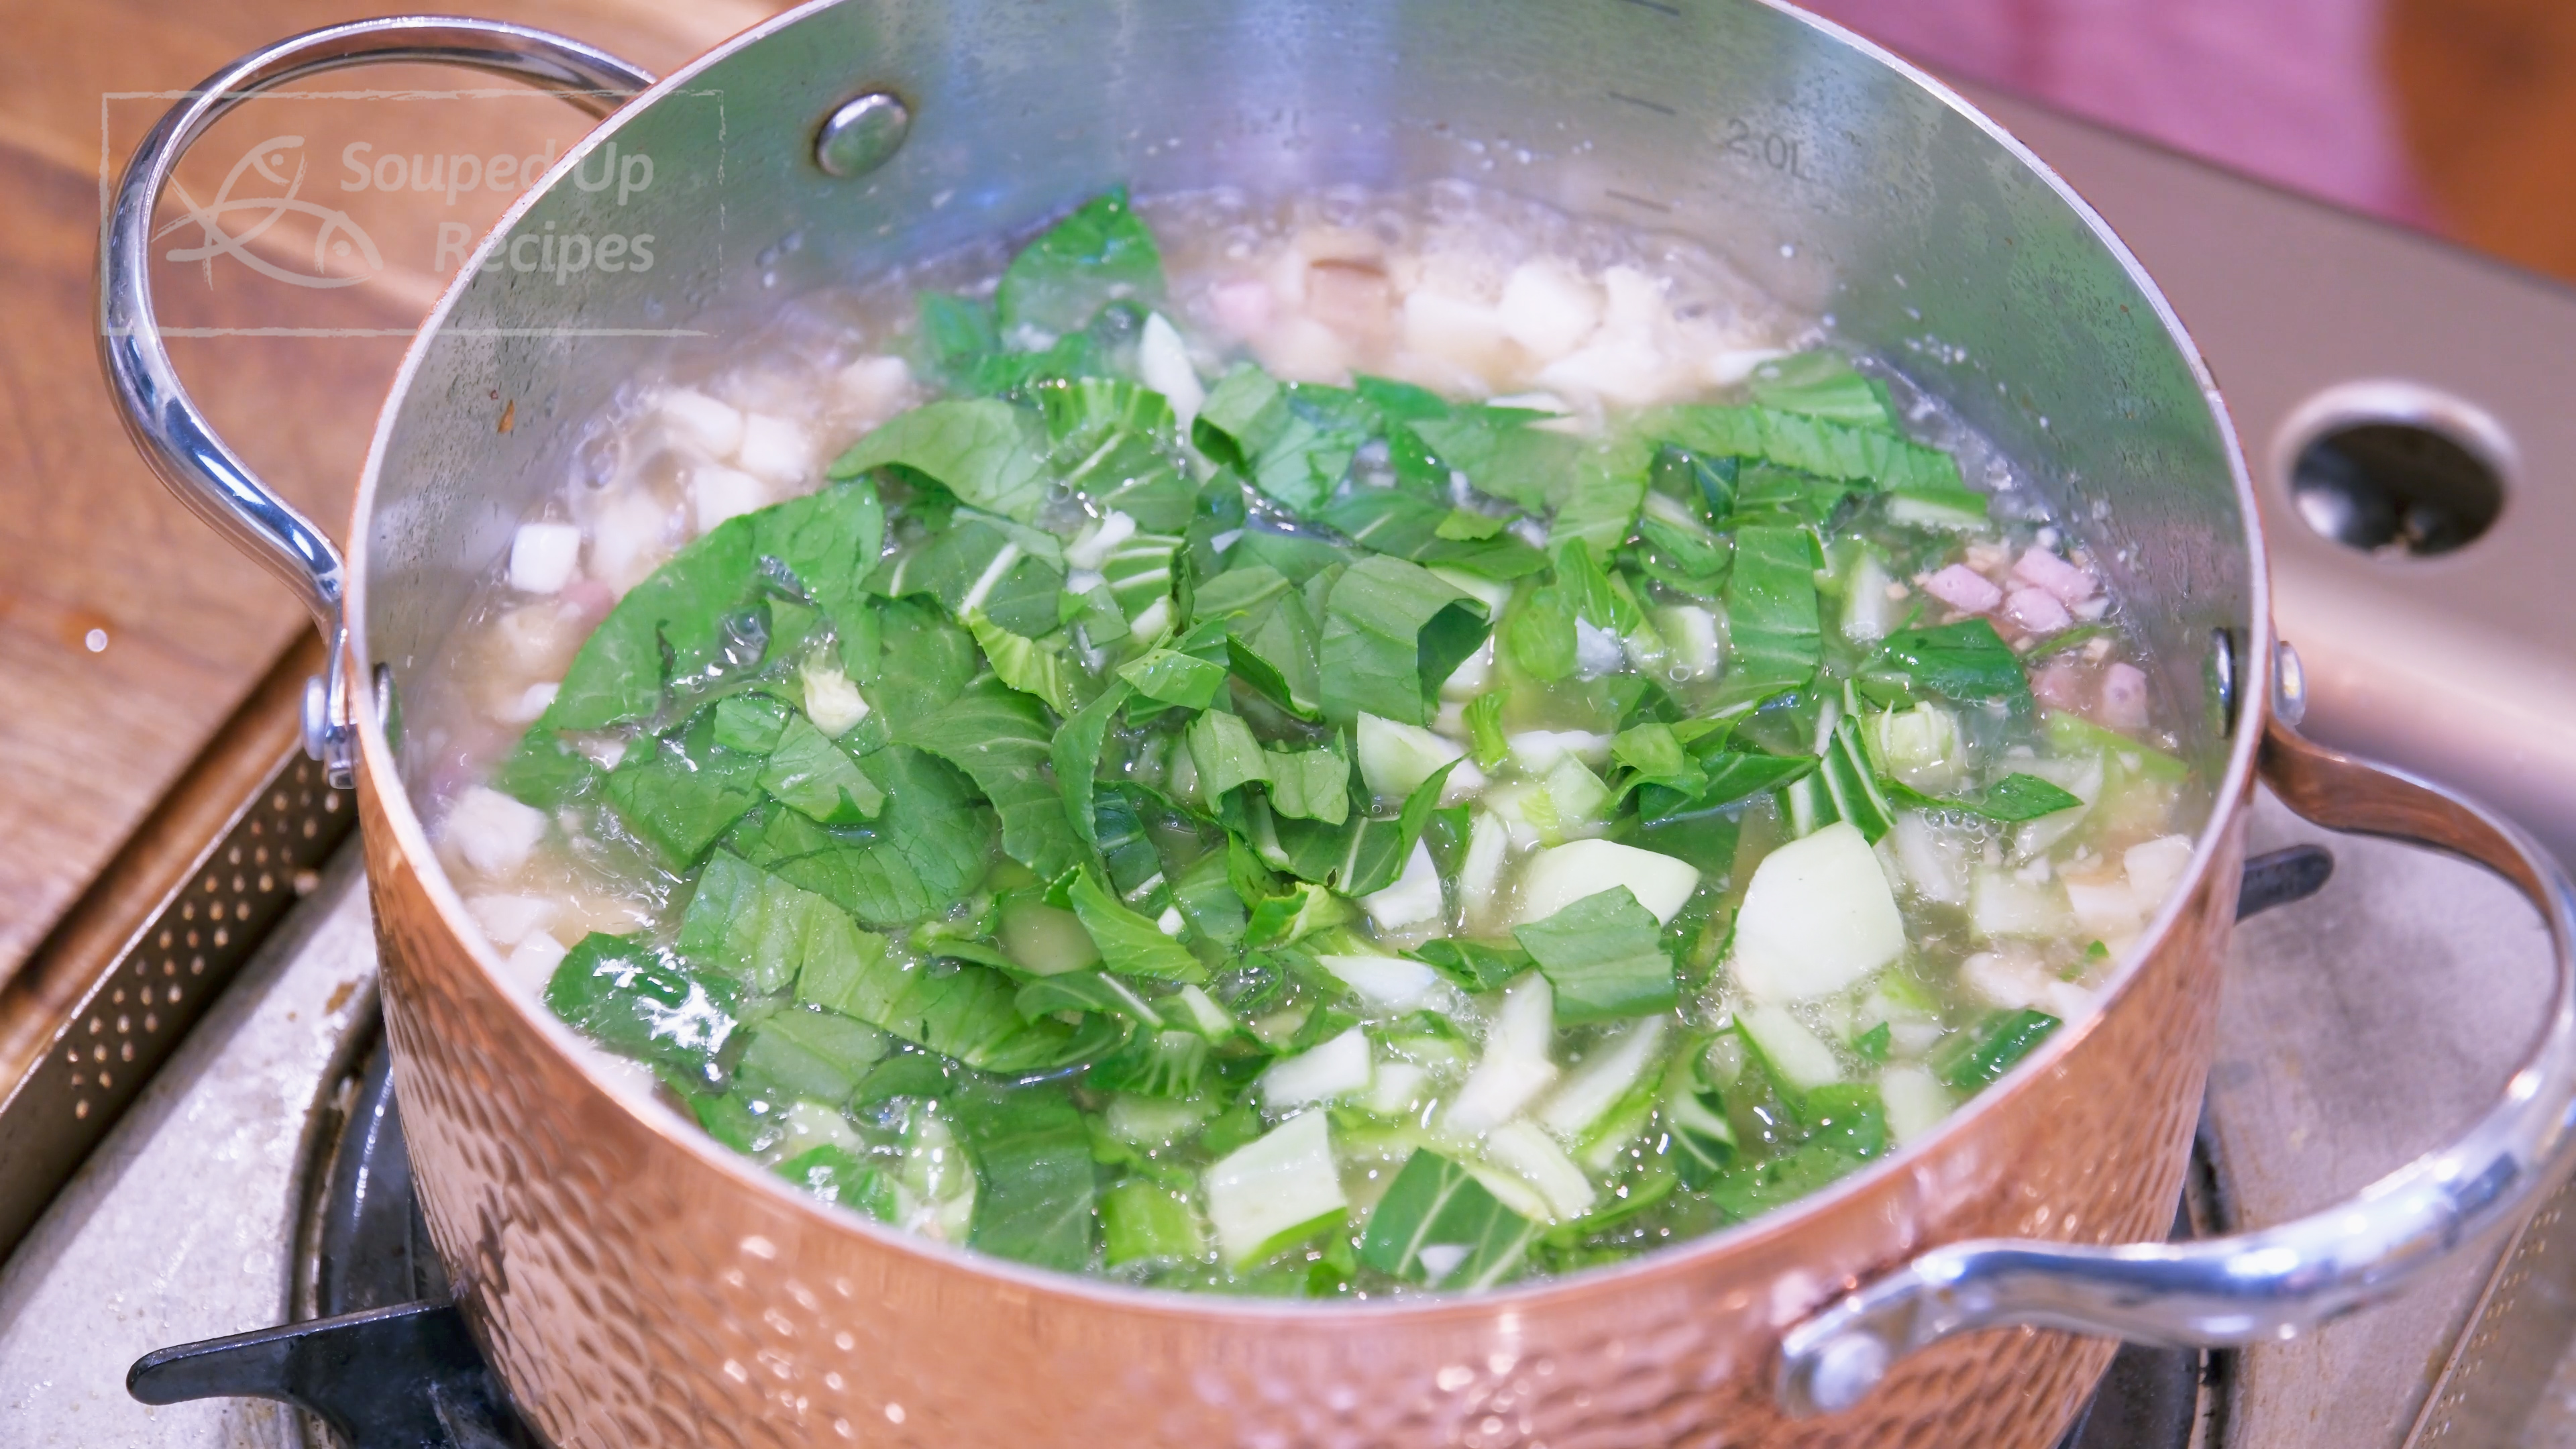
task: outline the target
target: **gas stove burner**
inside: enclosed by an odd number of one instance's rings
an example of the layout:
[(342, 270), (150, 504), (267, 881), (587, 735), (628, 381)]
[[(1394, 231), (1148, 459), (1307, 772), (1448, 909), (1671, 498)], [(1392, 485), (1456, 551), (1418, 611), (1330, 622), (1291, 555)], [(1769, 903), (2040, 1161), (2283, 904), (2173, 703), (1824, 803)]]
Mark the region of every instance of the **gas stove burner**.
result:
[(380, 1037), (367, 1056), (307, 1213), (318, 1262), (307, 1264), (316, 1317), (274, 1328), (160, 1350), (135, 1362), (126, 1379), (130, 1394), (152, 1405), (228, 1395), (276, 1399), (298, 1406), (326, 1424), (348, 1449), (543, 1449), (542, 1442), (524, 1427), (472, 1342), (422, 1220), (391, 1084), (389, 1054)]
[(2209, 1406), (2222, 1401), (2217, 1382), (2227, 1358), (2197, 1350), (2127, 1345), (2118, 1353), (2092, 1399), (2057, 1449), (2160, 1449), (2222, 1442), (2215, 1431), (2204, 1440), (2194, 1436)]
[[(349, 1449), (544, 1449), (514, 1411), (468, 1334), (422, 1220), (391, 1084), (389, 1054), (379, 1033), (343, 1099), (348, 1102), (326, 1162), (309, 1175), (305, 1238), (315, 1246), (303, 1278), (310, 1318), (275, 1328), (163, 1349), (135, 1361), (126, 1380), (133, 1397), (155, 1405), (212, 1397), (249, 1396), (290, 1402), (326, 1424)], [(2057, 1449), (2181, 1449), (2222, 1440), (2199, 1430), (2214, 1418), (2229, 1355), (2128, 1345), (2116, 1356), (2099, 1389)], [(2314, 894), (2333, 873), (2333, 856), (2317, 845), (2296, 845), (2248, 860), (2240, 893), (2238, 919)], [(2198, 1143), (2173, 1236), (2221, 1221), (2210, 1154)]]
[(212, 1397), (263, 1397), (291, 1403), (322, 1420), (349, 1449), (539, 1449), (506, 1404), (453, 1305), (442, 1299), (358, 1312), (157, 1351), (138, 1361), (128, 1375), (128, 1391), (144, 1403), (167, 1404)]

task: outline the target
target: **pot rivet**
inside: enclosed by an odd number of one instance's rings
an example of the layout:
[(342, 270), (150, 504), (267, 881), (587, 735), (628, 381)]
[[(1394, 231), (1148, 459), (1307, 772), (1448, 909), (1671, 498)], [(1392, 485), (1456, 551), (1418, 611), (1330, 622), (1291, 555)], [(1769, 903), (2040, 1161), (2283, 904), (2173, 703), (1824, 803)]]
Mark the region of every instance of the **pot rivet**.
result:
[(1836, 1413), (1854, 1406), (1883, 1379), (1892, 1360), (1888, 1347), (1872, 1334), (1856, 1332), (1838, 1335), (1817, 1351), (1809, 1380), (1809, 1398), (1821, 1413)]
[(2303, 721), (2308, 701), (2303, 666), (2296, 651), (2287, 640), (2277, 642), (2274, 687), (2273, 714), (2285, 725), (2295, 728)]
[(903, 102), (891, 93), (879, 91), (863, 95), (841, 105), (821, 124), (813, 152), (817, 166), (831, 176), (847, 179), (862, 176), (884, 165), (900, 148), (908, 134), (911, 114)]
[(2235, 636), (2229, 628), (2221, 627), (2212, 631), (2210, 653), (2205, 663), (2207, 682), (2217, 719), (2220, 735), (2232, 735), (2238, 723), (2238, 662)]

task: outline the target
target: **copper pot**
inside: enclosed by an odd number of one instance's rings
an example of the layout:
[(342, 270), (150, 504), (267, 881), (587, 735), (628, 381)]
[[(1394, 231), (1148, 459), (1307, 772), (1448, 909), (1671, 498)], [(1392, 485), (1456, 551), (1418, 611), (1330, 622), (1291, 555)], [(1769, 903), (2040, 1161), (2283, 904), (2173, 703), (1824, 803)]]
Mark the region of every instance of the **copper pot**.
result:
[[(2513, 1222), (2567, 1163), (2576, 1063), (2569, 882), (2517, 828), (2428, 786), (2318, 749), (2295, 735), (2296, 677), (2272, 638), (2254, 495), (2215, 387), (2160, 294), (2098, 217), (2027, 151), (1935, 81), (1823, 21), (1756, 0), (1554, 6), (1437, 0), (1091, 6), (1000, 0), (824, 0), (746, 32), (662, 83), (563, 38), (487, 22), (419, 18), (355, 23), (289, 40), (229, 67), (161, 122), (123, 178), (102, 263), (102, 353), (138, 443), (180, 495), (304, 594), (336, 650), (307, 712), (312, 749), (359, 787), (399, 1094), (431, 1232), (490, 1355), (527, 1417), (559, 1445), (899, 1443), (2051, 1444), (2110, 1357), (2108, 1335), (2209, 1345), (2280, 1336), (2363, 1304)], [(2155, 682), (2216, 798), (2192, 867), (2093, 1018), (2064, 1031), (1930, 1138), (1789, 1209), (1619, 1267), (1452, 1300), (1350, 1306), (1264, 1305), (1125, 1289), (971, 1256), (814, 1204), (659, 1108), (617, 1094), (579, 1066), (567, 1029), (509, 989), (423, 834), (424, 782), (460, 690), (443, 651), (475, 587), (573, 460), (571, 431), (679, 325), (721, 328), (770, 297), (1022, 228), (1100, 187), (1396, 185), (1451, 174), (1706, 242), (1771, 291), (1906, 369), (2042, 478), (2161, 663)], [(558, 87), (609, 118), (513, 207), (419, 334), (384, 410), (359, 495), (346, 591), (339, 552), (238, 463), (186, 397), (153, 330), (146, 266), (152, 208), (180, 151), (244, 94), (328, 68), (385, 58), (451, 61)], [(2325, 1214), (2241, 1238), (2163, 1247), (2212, 1048), (2216, 979), (2234, 918), (2245, 807), (2258, 773), (2311, 820), (2446, 845), (2505, 872), (2542, 908), (2558, 952), (2561, 982), (2532, 1063), (2464, 1138)], [(659, 271), (529, 276), (511, 243), (613, 228), (656, 233)], [(613, 200), (574, 172), (607, 143), (656, 158), (657, 185)]]

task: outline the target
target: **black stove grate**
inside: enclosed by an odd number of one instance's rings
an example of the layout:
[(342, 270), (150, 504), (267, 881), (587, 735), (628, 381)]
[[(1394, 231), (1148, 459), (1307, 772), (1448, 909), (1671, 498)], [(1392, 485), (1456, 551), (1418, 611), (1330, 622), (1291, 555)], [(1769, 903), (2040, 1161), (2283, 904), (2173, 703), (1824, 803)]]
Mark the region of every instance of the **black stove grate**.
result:
[(2208, 1406), (2220, 1401), (2217, 1378), (2227, 1359), (2200, 1350), (2124, 1345), (2115, 1357), (2095, 1395), (2061, 1443), (2058, 1449), (2183, 1449), (2196, 1443), (2215, 1446), (2225, 1442), (2215, 1431), (2204, 1440), (2194, 1440)]
[(389, 1057), (380, 1036), (366, 1055), (326, 1164), (317, 1175), (321, 1191), (309, 1194), (307, 1240), (313, 1244), (313, 1316), (325, 1317), (428, 1300), (444, 1301), (451, 1295), (444, 1268), (431, 1245), (418, 1202), (390, 1078)]
[(209, 1397), (246, 1396), (285, 1400), (322, 1421), (347, 1449), (545, 1449), (520, 1420), (468, 1334), (422, 1220), (391, 1084), (389, 1055), (380, 1039), (367, 1059), (318, 1183), (312, 1279), (316, 1317), (266, 1330), (161, 1350), (139, 1359), (128, 1374), (128, 1391), (146, 1403), (164, 1404)]

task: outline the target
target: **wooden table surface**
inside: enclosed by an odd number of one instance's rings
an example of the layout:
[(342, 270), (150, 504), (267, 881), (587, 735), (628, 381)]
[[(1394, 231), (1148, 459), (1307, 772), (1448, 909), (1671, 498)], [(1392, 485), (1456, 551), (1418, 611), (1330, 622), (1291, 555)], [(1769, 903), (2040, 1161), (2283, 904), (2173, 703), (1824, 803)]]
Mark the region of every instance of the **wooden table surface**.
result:
[[(102, 146), (117, 167), (168, 101), (125, 95), (188, 88), (240, 54), (287, 34), (395, 7), (324, 0), (259, 0), (215, 6), (108, 0), (77, 6), (6, 0), (10, 43), (0, 63), (0, 275), (7, 289), (0, 338), (0, 785), (0, 980), (10, 974), (306, 621), (289, 594), (186, 511), (139, 462), (106, 394), (96, 359), (92, 280), (101, 202)], [(224, 337), (174, 341), (172, 350), (191, 389), (247, 463), (339, 537), (369, 434), (404, 344), (400, 337)], [(425, 256), (396, 259), (393, 238), (435, 236), (433, 215), (369, 223), (386, 244), (388, 267), (375, 282), (339, 291), (282, 290), (229, 263), (198, 290), (166, 278), (165, 312), (193, 324), (409, 329), (437, 293)], [(457, 7), (571, 33), (660, 73), (779, 8), (748, 0), (655, 9), (619, 0), (510, 0)], [(541, 100), (486, 115), (456, 108), (377, 119), (375, 132), (429, 151), (577, 137), (587, 123)], [(182, 179), (205, 196), (251, 140), (303, 124), (292, 101), (261, 101), (217, 129)], [(474, 85), (451, 71), (333, 77), (335, 85)], [(473, 215), (478, 236), (508, 198), (492, 194)]]
[[(305, 29), (382, 10), (364, 0), (243, 0), (215, 7), (164, 0), (0, 0), (12, 42), (0, 60), (0, 275), (8, 289), (0, 340), (0, 798), (0, 980), (5, 980), (305, 621), (288, 594), (186, 512), (138, 462), (105, 395), (95, 358), (91, 284), (104, 164), (117, 167), (167, 101), (129, 95), (188, 87), (247, 49)], [(2535, 123), (2576, 110), (2576, 22), (2552, 0), (2393, 0), (2389, 13), (2390, 78), (2429, 190), (2468, 241), (2538, 266), (2576, 272), (2576, 206), (2561, 183), (2568, 128)], [(337, 536), (374, 417), (403, 345), (401, 337), (226, 337), (172, 344), (189, 384), (245, 460)], [(455, 210), (368, 213), (376, 233), (411, 240), (368, 285), (286, 294), (227, 263), (200, 286), (172, 284), (161, 302), (171, 319), (200, 324), (409, 329), (439, 290), (423, 239), (439, 220), (463, 219), (478, 236), (508, 198), (486, 194)], [(329, 168), (321, 132), (365, 134), (426, 152), (568, 142), (583, 126), (569, 111), (460, 109), (311, 121), (314, 110), (275, 100), (254, 104), (208, 139), (182, 182), (209, 195), (249, 143), (295, 124), (315, 133), (311, 154)], [(565, 31), (660, 73), (781, 7), (755, 0), (650, 7), (642, 0), (506, 0), (459, 8)], [(364, 74), (375, 86), (459, 86), (456, 73)]]

